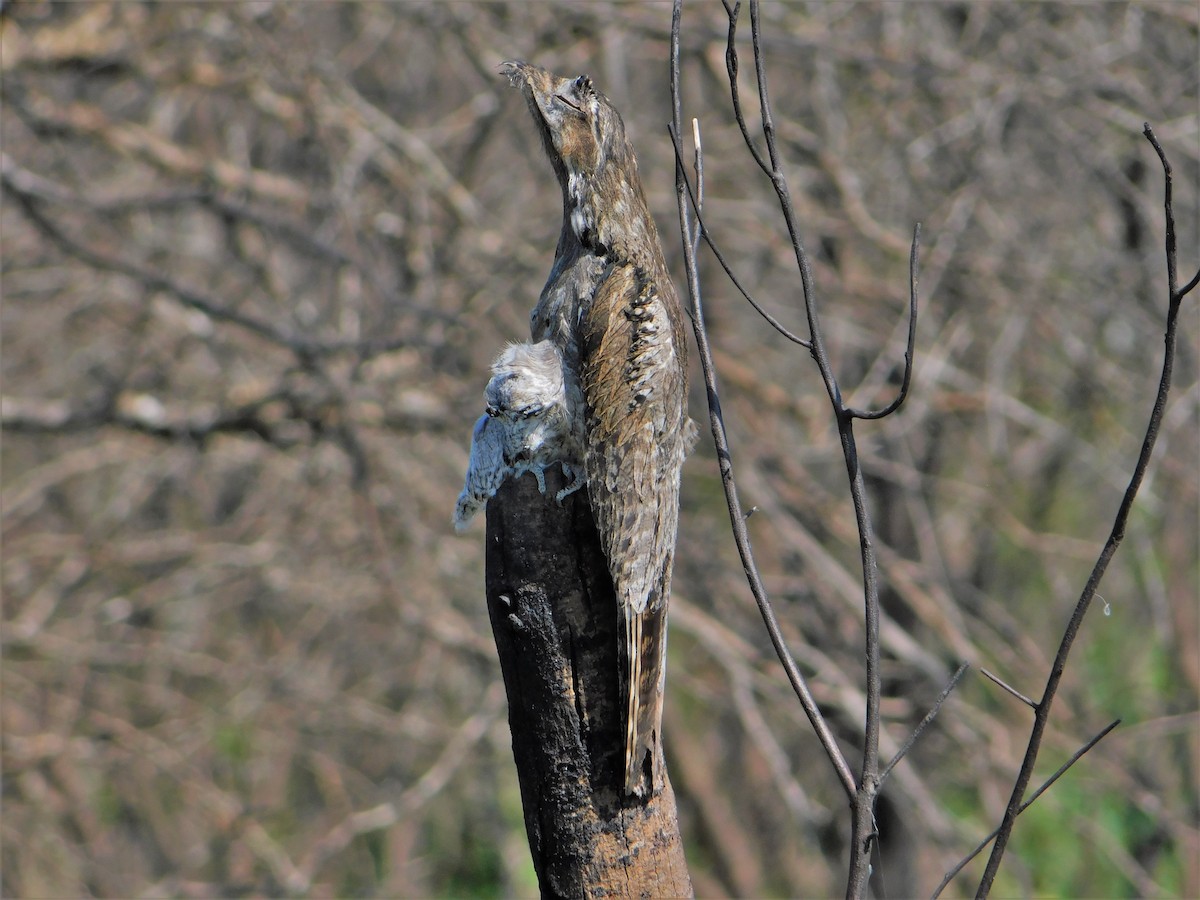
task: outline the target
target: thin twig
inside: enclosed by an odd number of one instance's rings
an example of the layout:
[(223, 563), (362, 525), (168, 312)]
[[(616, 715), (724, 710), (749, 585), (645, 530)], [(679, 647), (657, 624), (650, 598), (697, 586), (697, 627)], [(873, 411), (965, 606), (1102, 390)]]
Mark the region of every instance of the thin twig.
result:
[(847, 408), (847, 414), (859, 419), (868, 420), (881, 419), (894, 413), (904, 403), (909, 391), (913, 368), (918, 310), (917, 270), (919, 259), (920, 235), (920, 222), (914, 226), (913, 238), (910, 251), (909, 266), (910, 283), (908, 329), (904, 368), (901, 385), (897, 395), (893, 401), (881, 409), (869, 411)]
[(1163, 149), (1149, 123), (1144, 123), (1143, 133), (1152, 145), (1163, 167), (1165, 183), (1164, 190), (1165, 238), (1170, 302), (1172, 309), (1168, 316), (1183, 298), (1200, 284), (1200, 268), (1183, 288), (1177, 287), (1177, 252), (1175, 226), (1172, 205), (1172, 177), (1173, 171)]
[(998, 686), (1027, 705), (1031, 708), (1036, 710), (1038, 706), (1037, 702), (1028, 697), (985, 668), (981, 667), (980, 671), (986, 677)]
[(1107, 568), (1124, 536), (1126, 524), (1147, 469), (1161, 425), (1171, 381), (1175, 354), (1177, 321), (1183, 297), (1200, 281), (1200, 274), (1181, 290), (1177, 284), (1177, 259), (1175, 227), (1172, 205), (1172, 169), (1150, 126), (1146, 124), (1143, 132), (1158, 154), (1164, 173), (1164, 203), (1168, 284), (1168, 310), (1164, 340), (1165, 348), (1160, 381), (1138, 459), (1116, 515), (1113, 527), (1066, 626), (1041, 699), (1036, 708), (1034, 722), (1024, 759), (1016, 780), (986, 868), (976, 892), (977, 899), (989, 894), (1021, 806), (1022, 799), (1032, 776), (1051, 710), (1072, 646)]
[[(695, 233), (704, 238), (714, 256), (734, 286), (754, 309), (779, 333), (788, 340), (807, 349), (811, 349), (811, 343), (792, 332), (768, 312), (749, 292), (739, 280), (706, 226), (701, 213), (702, 198), (694, 195), (691, 183), (684, 170), (681, 175), (690, 198), (696, 221)], [(682, 150), (673, 123), (668, 123), (668, 130), (673, 142), (677, 165), (682, 165)], [(699, 144), (697, 144), (697, 158), (702, 158)], [(694, 121), (694, 130), (698, 135), (698, 123)], [(697, 180), (702, 176), (698, 171)]]
[(732, 95), (735, 118), (745, 142), (755, 161), (768, 177), (772, 177), (772, 170), (756, 147), (748, 129), (742, 109), (738, 84), (738, 74), (739, 64), (736, 49), (736, 27), (740, 12), (741, 4), (739, 0), (731, 7), (728, 0), (722, 0), (729, 22), (726, 55), (726, 67)]
[[(704, 188), (703, 154), (700, 125), (698, 118), (693, 117), (692, 124), (694, 155), (693, 165), (696, 174), (697, 192), (694, 198), (693, 207), (695, 211), (697, 221), (690, 238), (693, 248), (693, 252), (698, 252), (699, 239), (703, 230), (703, 223), (700, 217), (700, 210), (703, 206), (704, 198), (703, 192)], [(678, 142), (672, 132), (673, 145), (678, 146)], [(689, 194), (692, 188), (688, 184)], [(684, 175), (686, 182), (686, 171)]]
[[(1118, 719), (1108, 725), (1081, 747), (1020, 806), (1018, 815), (1026, 810), (1081, 758), (1122, 722)], [(955, 876), (979, 854), (995, 838), (999, 831), (998, 826), (970, 853), (961, 860), (947, 873), (932, 895), (935, 900)]]
[(947, 699), (969, 667), (969, 663), (963, 662), (953, 675), (928, 712), (894, 756), (890, 762), (880, 771), (879, 782), (881, 787), (893, 769), (911, 750), (919, 738), (936, 717)]
[(767, 80), (765, 70), (765, 56), (762, 51), (759, 10), (758, 0), (751, 0), (751, 34), (755, 65), (755, 75), (759, 94), (761, 123), (771, 165), (771, 176), (773, 180), (778, 177), (781, 171), (771, 104), (769, 100)]
[[(740, 0), (731, 8), (726, 1), (725, 7), (730, 19), (726, 54), (734, 115), (747, 147), (771, 182), (778, 199), (800, 273), (803, 298), (810, 334), (810, 352), (817, 364), (831, 401), (839, 412), (842, 406), (840, 392), (830, 367), (820, 331), (815, 288), (810, 264), (797, 228), (786, 179), (778, 167), (769, 166), (755, 146), (747, 125), (736, 82), (738, 59), (736, 47), (736, 27), (741, 5)], [(764, 131), (770, 144), (776, 140), (773, 127)], [(752, 22), (758, 15), (757, 0), (751, 0)], [(753, 46), (756, 62), (761, 54), (761, 44), (756, 41)], [(778, 150), (769, 146), (768, 152), (773, 160), (778, 158)], [(770, 114), (768, 109), (765, 114), (769, 120)]]

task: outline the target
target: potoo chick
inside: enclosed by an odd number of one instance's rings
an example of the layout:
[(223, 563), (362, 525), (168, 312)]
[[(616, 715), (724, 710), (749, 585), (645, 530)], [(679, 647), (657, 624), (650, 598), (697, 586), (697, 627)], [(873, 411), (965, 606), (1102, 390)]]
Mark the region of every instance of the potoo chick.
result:
[(462, 531), (498, 490), (505, 479), (532, 471), (541, 490), (545, 494), (544, 470), (554, 463), (561, 463), (570, 482), (557, 496), (559, 500), (583, 485), (581, 452), (569, 424), (564, 385), (562, 354), (552, 342), (510, 344), (496, 359), (484, 395), (486, 410), (474, 427), (466, 482), (457, 502), (453, 520), (456, 530)]
[(687, 371), (683, 311), (667, 271), (660, 240), (645, 199), (634, 154), (617, 110), (586, 76), (560, 77), (530, 63), (505, 62), (503, 71), (524, 96), (562, 190), (563, 222), (552, 270), (530, 319), (533, 340), (550, 340), (562, 352), (566, 403), (572, 431), (582, 449), (588, 495), (617, 597), (621, 640), (620, 688), (626, 704), (625, 793), (646, 797), (662, 788), (655, 749), (660, 740), (666, 641), (666, 617), (677, 527), (680, 469), (696, 433), (686, 413)]

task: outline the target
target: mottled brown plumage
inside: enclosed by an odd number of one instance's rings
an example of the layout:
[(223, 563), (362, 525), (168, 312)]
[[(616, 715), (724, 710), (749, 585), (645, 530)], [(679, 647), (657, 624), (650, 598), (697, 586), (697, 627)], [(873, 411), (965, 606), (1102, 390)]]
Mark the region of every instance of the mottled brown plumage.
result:
[(645, 200), (634, 154), (617, 111), (586, 77), (563, 78), (526, 63), (507, 62), (503, 70), (525, 96), (563, 191), (563, 225), (552, 270), (530, 320), (533, 339), (550, 339), (563, 351), (568, 408), (584, 454), (588, 493), (617, 596), (623, 634), (621, 688), (626, 703), (625, 792), (645, 796), (662, 787), (654, 749), (660, 738), (668, 601), (677, 526), (680, 469), (695, 432), (686, 413), (686, 349), (682, 309), (666, 268), (659, 237)]

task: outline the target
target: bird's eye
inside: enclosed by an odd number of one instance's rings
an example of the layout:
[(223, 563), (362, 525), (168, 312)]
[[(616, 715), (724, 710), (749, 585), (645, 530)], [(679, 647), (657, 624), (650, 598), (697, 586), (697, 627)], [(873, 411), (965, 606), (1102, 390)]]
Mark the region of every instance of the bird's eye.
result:
[(565, 104), (578, 112), (582, 113), (582, 108), (562, 94), (558, 94), (557, 98)]

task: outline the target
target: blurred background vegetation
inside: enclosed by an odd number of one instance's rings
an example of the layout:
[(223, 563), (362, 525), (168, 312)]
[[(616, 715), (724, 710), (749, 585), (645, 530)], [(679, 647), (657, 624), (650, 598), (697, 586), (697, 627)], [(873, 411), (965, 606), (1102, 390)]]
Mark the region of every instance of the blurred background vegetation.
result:
[[(3, 278), (3, 895), (13, 897), (498, 896), (535, 894), (483, 589), (482, 524), (458, 538), (448, 525), (491, 357), (520, 338), (553, 256), (561, 201), (522, 103), (496, 71), (510, 57), (592, 77), (624, 113), (676, 277), (681, 271), (668, 134), (667, 3), (5, 3), (0, 24)], [(913, 394), (901, 415), (858, 429), (874, 505), (885, 594), (885, 755), (905, 738), (961, 660), (975, 667), (914, 753), (894, 774), (880, 810), (889, 894), (924, 893), (998, 822), (1029, 731), (1030, 712), (976, 674), (983, 665), (1036, 697), (1066, 618), (1107, 532), (1141, 440), (1160, 366), (1165, 305), (1161, 171), (1140, 127), (1151, 121), (1175, 167), (1182, 273), (1195, 271), (1200, 180), (1197, 4), (820, 3), (764, 4), (768, 70), (792, 188), (814, 264), (830, 349), (843, 384), (861, 404), (891, 395), (902, 355), (909, 231), (923, 221), (922, 306)], [(1126, 540), (1076, 648), (1040, 765), (1045, 776), (1113, 717), (1123, 724), (1022, 819), (997, 889), (1001, 895), (1199, 896), (1198, 304), (1187, 301), (1171, 407)], [(848, 823), (843, 797), (775, 661), (734, 555), (712, 450), (703, 446), (685, 467), (664, 739), (696, 888), (703, 896), (811, 896), (842, 892)], [(754, 545), (791, 644), (847, 748), (861, 732), (861, 611), (857, 548), (839, 448), (815, 369), (746, 307), (706, 256), (704, 296)], [(700, 117), (706, 149), (706, 220), (751, 291), (793, 329), (803, 331), (798, 279), (775, 205), (731, 123), (720, 4), (684, 8), (685, 117)], [(704, 393), (692, 387), (692, 415), (704, 419)], [(950, 893), (974, 891), (973, 866)]]

